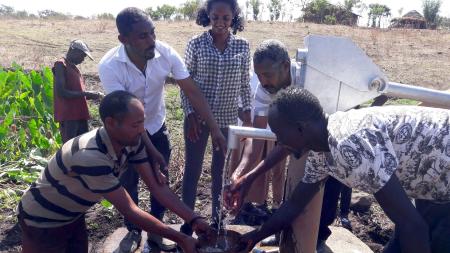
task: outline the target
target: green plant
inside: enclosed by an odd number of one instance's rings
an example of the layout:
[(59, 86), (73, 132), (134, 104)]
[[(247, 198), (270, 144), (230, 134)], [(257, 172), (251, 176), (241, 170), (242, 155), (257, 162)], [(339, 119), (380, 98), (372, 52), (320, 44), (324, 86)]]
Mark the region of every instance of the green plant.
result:
[(0, 116), (0, 130), (0, 178), (7, 178), (13, 181), (29, 183), (34, 181), (44, 167), (46, 162), (45, 158), (54, 152), (60, 146), (61, 140), (58, 129), (58, 125), (53, 120), (53, 76), (52, 72), (48, 67), (44, 67), (41, 71), (25, 71), (19, 66), (14, 64), (12, 68), (8, 70), (0, 69)]
[(324, 23), (327, 24), (333, 25), (336, 24), (336, 17), (332, 15), (326, 15), (325, 18)]
[(185, 19), (191, 20), (195, 20), (197, 11), (201, 4), (200, 0), (189, 0), (185, 2), (184, 2), (180, 8), (179, 8), (178, 12), (182, 14), (183, 15)]

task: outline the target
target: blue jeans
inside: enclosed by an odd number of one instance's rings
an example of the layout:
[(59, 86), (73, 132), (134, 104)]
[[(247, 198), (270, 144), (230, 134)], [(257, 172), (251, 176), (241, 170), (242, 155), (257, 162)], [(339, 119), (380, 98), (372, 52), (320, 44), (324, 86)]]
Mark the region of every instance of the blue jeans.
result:
[[(165, 123), (155, 134), (151, 135), (147, 132), (149, 136), (151, 141), (157, 150), (162, 154), (165, 159), (166, 163), (169, 164), (170, 157), (171, 151), (171, 147), (170, 142), (168, 137), (168, 133)], [(136, 204), (138, 204), (138, 192), (139, 174), (135, 171), (134, 166), (130, 164), (127, 170), (121, 175), (120, 180), (121, 183)], [(150, 214), (157, 218), (157, 219), (162, 220), (164, 216), (164, 213), (166, 208), (161, 204), (151, 194), (150, 205)], [(140, 231), (142, 230), (129, 221), (124, 218), (124, 223), (129, 231), (134, 230)], [(166, 176), (169, 180), (168, 170), (166, 171), (162, 171)]]

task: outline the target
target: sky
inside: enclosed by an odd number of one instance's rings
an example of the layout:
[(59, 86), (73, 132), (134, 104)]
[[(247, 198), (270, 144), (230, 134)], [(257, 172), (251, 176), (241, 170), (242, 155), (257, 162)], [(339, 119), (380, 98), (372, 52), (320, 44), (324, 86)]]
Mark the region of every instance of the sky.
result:
[[(74, 1), (62, 0), (0, 0), (0, 4), (11, 6), (16, 10), (25, 10), (28, 12), (37, 14), (38, 10), (50, 9), (64, 13), (70, 13), (74, 15), (80, 15), (88, 17), (97, 14), (106, 12), (115, 15), (121, 10), (126, 7), (133, 6), (144, 9), (151, 6), (155, 7), (166, 3), (179, 7), (185, 0), (173, 0), (169, 1), (165, 0), (152, 0), (148, 1), (136, 0), (78, 0)], [(362, 0), (365, 4), (376, 3), (384, 4), (391, 8), (391, 13), (393, 17), (398, 16), (400, 8), (403, 8), (403, 14), (404, 14), (411, 10), (416, 10), (422, 13), (422, 0)], [(443, 16), (450, 17), (450, 0), (442, 0), (442, 3), (440, 15)], [(245, 6), (245, 0), (238, 0), (241, 6)], [(343, 0), (328, 0), (333, 3), (343, 2)], [(299, 2), (298, 0), (293, 1)]]

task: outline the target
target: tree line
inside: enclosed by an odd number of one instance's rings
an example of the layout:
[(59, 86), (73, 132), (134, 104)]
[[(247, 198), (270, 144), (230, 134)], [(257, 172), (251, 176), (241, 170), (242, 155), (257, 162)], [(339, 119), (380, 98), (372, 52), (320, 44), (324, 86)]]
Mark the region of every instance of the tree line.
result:
[[(392, 11), (388, 6), (376, 3), (367, 5), (360, 0), (343, 0), (343, 2), (338, 4), (332, 4), (327, 0), (265, 0), (246, 0), (243, 12), (247, 20), (263, 20), (263, 13), (268, 14), (269, 21), (301, 21), (327, 24), (356, 25), (359, 17), (359, 13), (367, 12), (367, 26), (372, 27), (380, 27), (382, 19), (392, 17)], [(145, 12), (151, 16), (153, 20), (192, 20), (196, 18), (196, 13), (203, 0), (188, 0), (178, 7), (168, 4), (164, 4), (155, 8), (151, 7), (145, 9)], [(0, 17), (25, 18), (58, 19), (87, 19), (86, 17), (80, 16), (74, 16), (51, 10), (45, 10), (39, 11), (37, 15), (23, 11), (16, 11), (12, 7), (4, 5), (0, 5)], [(445, 27), (450, 29), (450, 18), (438, 15), (442, 4), (442, 0), (422, 0), (422, 11), (428, 28)], [(107, 13), (103, 13), (90, 17), (93, 19), (114, 19), (114, 15)], [(302, 15), (298, 17), (293, 16), (296, 11), (301, 10)], [(398, 15), (402, 16), (403, 8), (398, 10)]]

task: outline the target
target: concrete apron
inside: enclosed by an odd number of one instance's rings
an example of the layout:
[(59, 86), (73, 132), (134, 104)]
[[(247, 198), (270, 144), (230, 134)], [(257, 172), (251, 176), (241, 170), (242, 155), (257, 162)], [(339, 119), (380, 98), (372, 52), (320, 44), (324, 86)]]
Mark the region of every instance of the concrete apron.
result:
[[(106, 238), (104, 242), (100, 251), (98, 252), (107, 253), (115, 253), (119, 252), (119, 244), (128, 232), (128, 230), (124, 227), (122, 227), (117, 229), (110, 235)], [(242, 234), (247, 233), (255, 229), (249, 226), (241, 225), (227, 225), (227, 229), (233, 230)], [(144, 245), (147, 239), (147, 233), (143, 230), (141, 242), (139, 248), (134, 253), (140, 253), (144, 249)], [(152, 248), (151, 253), (164, 253), (167, 251), (161, 251), (155, 244), (151, 244)], [(173, 230), (179, 231), (181, 224), (168, 224)], [(273, 247), (266, 247), (265, 250), (273, 249)], [(182, 251), (173, 250), (172, 252), (180, 252)], [(196, 238), (196, 234), (194, 232), (193, 237)]]
[[(317, 240), (320, 218), (323, 196), (323, 187), (313, 198), (305, 208), (302, 214), (295, 219), (290, 227), (282, 232), (280, 246), (280, 253), (314, 253), (316, 249)], [(295, 157), (291, 156), (287, 167), (288, 169), (286, 180), (285, 198), (288, 199), (290, 195), (303, 177), (307, 155), (303, 155), (300, 159), (296, 159)]]

